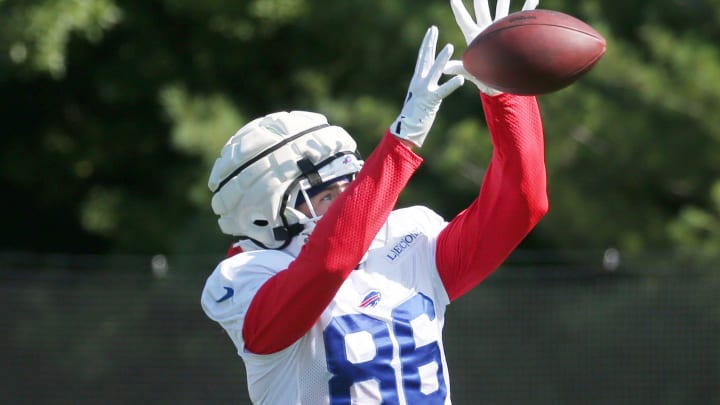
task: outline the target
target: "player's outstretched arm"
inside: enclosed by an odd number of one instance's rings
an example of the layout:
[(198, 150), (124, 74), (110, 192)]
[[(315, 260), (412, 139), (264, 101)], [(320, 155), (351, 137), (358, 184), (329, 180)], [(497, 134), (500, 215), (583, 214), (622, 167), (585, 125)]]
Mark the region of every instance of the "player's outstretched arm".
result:
[[(445, 73), (459, 74), (474, 83), (481, 92), (482, 102), (494, 147), (493, 154), (477, 198), (468, 208), (451, 221), (438, 237), (436, 256), (436, 262), (441, 278), (451, 300), (457, 298), (477, 285), (496, 269), (535, 226), (548, 210), (542, 122), (536, 98), (510, 95), (491, 88), (468, 73), (459, 61), (450, 61), (446, 66)], [(510, 0), (498, 0), (494, 20), (491, 16), (487, 0), (474, 0), (475, 19), (470, 14), (460, 0), (450, 0), (455, 19), (468, 44), (494, 21), (509, 15)], [(526, 0), (522, 10), (534, 9), (538, 5), (538, 0)]]
[(548, 211), (548, 205), (542, 122), (536, 98), (506, 94), (491, 97), (483, 94), (482, 101), (494, 148), (478, 197), (469, 207), (453, 219), (438, 237), (436, 261), (441, 278), (451, 300), (456, 299), (476, 286), (497, 268), (527, 235)]
[(452, 53), (452, 47), (446, 47), (435, 58), (435, 47), (438, 35), (436, 27), (430, 27), (423, 41), (415, 70), (402, 112), (387, 131), (382, 141), (369, 157), (355, 179), (330, 207), (319, 222), (301, 252), (285, 271), (279, 272), (262, 285), (251, 302), (243, 324), (243, 340), (248, 351), (258, 354), (270, 354), (286, 348), (303, 336), (318, 319), (349, 274), (358, 264), (396, 204), (398, 196), (423, 160), (406, 146), (421, 146), (431, 126), (442, 99), (459, 87), (465, 80), (461, 77), (455, 77), (442, 84), (438, 82)]

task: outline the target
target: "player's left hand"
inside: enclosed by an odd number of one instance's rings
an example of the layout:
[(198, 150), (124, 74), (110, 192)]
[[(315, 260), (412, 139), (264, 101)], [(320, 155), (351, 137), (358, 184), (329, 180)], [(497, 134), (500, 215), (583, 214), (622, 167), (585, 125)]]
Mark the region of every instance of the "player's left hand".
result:
[(464, 83), (464, 76), (457, 75), (440, 85), (439, 82), (446, 64), (450, 59), (454, 49), (452, 44), (447, 44), (435, 58), (438, 35), (438, 27), (432, 26), (427, 31), (419, 51), (418, 57), (414, 73), (410, 83), (405, 102), (400, 114), (390, 127), (390, 131), (397, 137), (411, 142), (419, 147), (421, 147), (433, 123), (442, 100), (458, 88)]
[[(463, 0), (450, 0), (452, 10), (458, 25), (465, 38), (467, 46), (473, 41), (473, 39), (494, 22), (509, 15), (510, 5), (510, 0), (498, 0), (496, 6), (494, 19), (491, 15), (488, 2), (487, 0), (474, 0), (474, 6), (475, 18), (474, 20), (463, 4)], [(501, 92), (486, 85), (465, 70), (460, 60), (453, 60), (448, 62), (443, 73), (461, 75), (475, 84), (480, 91), (490, 95), (496, 95), (501, 93)], [(537, 7), (539, 0), (526, 0), (521, 10), (532, 10)]]

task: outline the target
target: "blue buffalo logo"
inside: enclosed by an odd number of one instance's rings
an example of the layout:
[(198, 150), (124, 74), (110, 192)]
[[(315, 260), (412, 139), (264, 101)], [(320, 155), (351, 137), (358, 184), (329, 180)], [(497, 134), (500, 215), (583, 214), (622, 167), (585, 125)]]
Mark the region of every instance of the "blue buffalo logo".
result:
[(378, 291), (371, 291), (364, 297), (359, 305), (359, 307), (364, 308), (373, 307), (377, 305), (381, 298), (381, 293)]

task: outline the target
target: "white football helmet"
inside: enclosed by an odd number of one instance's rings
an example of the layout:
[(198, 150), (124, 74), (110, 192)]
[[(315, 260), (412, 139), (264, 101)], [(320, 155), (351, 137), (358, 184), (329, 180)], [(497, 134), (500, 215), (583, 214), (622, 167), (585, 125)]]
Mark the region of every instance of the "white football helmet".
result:
[(274, 113), (255, 119), (238, 130), (224, 146), (211, 171), (208, 186), (214, 194), (211, 203), (213, 211), (220, 217), (218, 221), (222, 232), (252, 242), (260, 248), (282, 249), (288, 245), (293, 237), (303, 230), (305, 216), (293, 208), (299, 192), (340, 176), (353, 175), (359, 171), (362, 166), (354, 139), (341, 127), (330, 125), (324, 115), (304, 111)]

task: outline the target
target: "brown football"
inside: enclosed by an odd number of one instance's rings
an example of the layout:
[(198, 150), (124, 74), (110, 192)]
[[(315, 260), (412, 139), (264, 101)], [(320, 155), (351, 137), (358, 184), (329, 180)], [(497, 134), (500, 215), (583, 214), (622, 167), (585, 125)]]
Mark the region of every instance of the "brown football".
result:
[(557, 91), (571, 84), (594, 67), (606, 51), (606, 39), (588, 24), (568, 14), (547, 10), (528, 10), (513, 13), (493, 23), (478, 35), (469, 45), (462, 55), (462, 62), (466, 70), (487, 85), (504, 92), (523, 95), (537, 95)]

